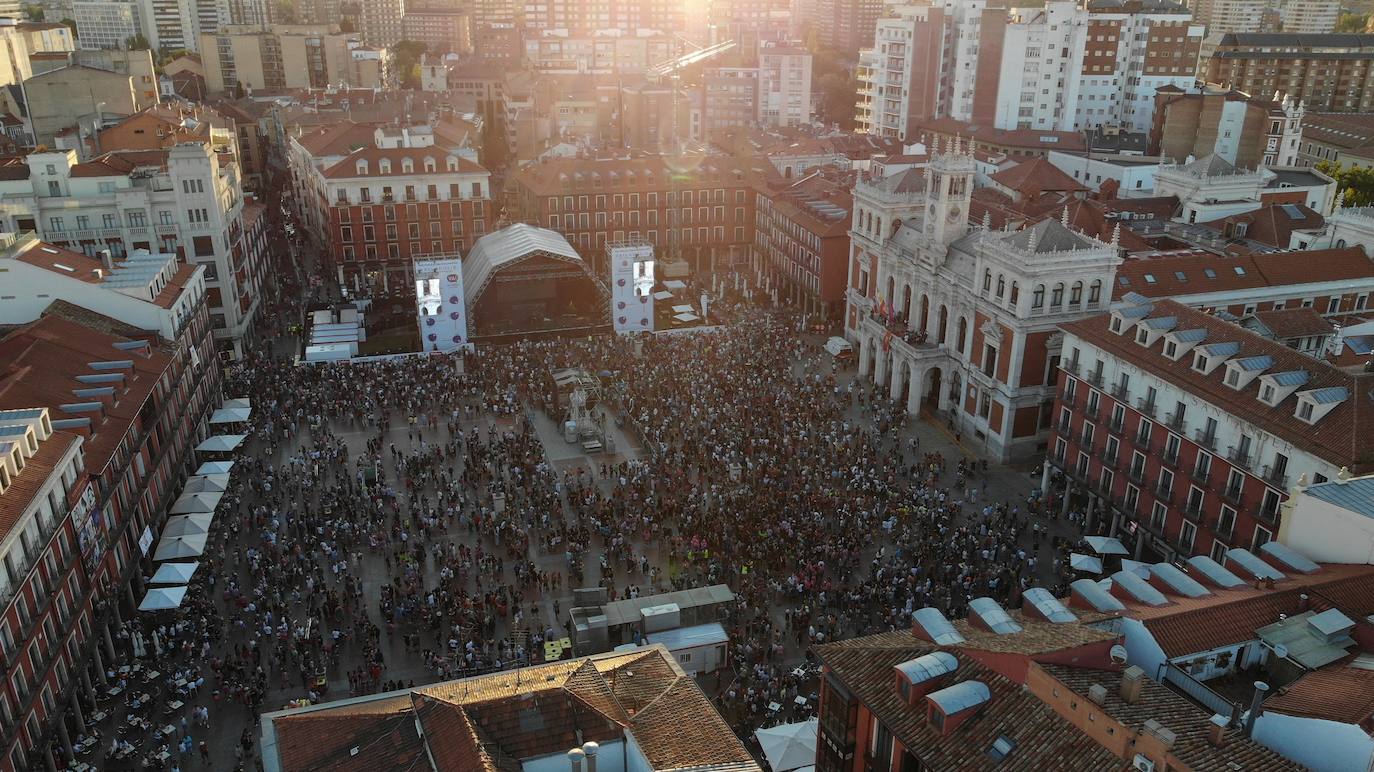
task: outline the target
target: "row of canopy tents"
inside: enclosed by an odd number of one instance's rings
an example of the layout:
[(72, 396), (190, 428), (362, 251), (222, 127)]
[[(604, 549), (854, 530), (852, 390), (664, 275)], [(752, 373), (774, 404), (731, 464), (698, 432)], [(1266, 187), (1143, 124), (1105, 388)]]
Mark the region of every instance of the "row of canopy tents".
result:
[[(169, 509), (170, 515), (163, 527), (152, 559), (160, 565), (149, 581), (150, 587), (139, 607), (139, 611), (155, 611), (177, 608), (183, 603), (190, 582), (200, 564), (199, 559), (205, 552), (218, 505), (228, 489), (235, 462), (228, 459), (206, 460), (186, 482), (179, 496)], [(247, 399), (227, 400), (212, 416), (211, 424), (245, 423), (251, 415), (251, 402)], [(246, 434), (211, 436), (197, 446), (196, 451), (216, 455), (231, 453), (245, 441)]]
[[(1082, 539), (1095, 555), (1089, 555), (1075, 552), (1070, 554), (1070, 568), (1076, 571), (1099, 574), (1103, 572), (1103, 560), (1107, 557), (1114, 555), (1129, 555), (1129, 551), (1119, 539), (1100, 536), (1087, 536)], [(1123, 559), (1123, 565), (1135, 562)]]

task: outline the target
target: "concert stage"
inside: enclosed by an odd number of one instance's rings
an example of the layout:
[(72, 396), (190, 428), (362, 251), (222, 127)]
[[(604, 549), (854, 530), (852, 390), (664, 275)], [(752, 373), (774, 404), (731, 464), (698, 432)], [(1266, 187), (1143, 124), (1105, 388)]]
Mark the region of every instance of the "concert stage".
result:
[(462, 263), (469, 338), (477, 343), (555, 336), (596, 334), (610, 331), (609, 292), (592, 274), (589, 266), (560, 233), (526, 224), (515, 224), (481, 237)]

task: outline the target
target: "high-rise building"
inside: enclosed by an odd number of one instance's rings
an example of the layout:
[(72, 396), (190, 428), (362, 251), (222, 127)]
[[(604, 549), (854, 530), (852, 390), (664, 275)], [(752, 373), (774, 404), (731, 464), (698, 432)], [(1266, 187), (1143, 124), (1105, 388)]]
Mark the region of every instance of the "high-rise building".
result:
[(1164, 0), (1123, 4), (1114, 0), (1091, 0), (1085, 5), (1059, 0), (1009, 16), (1007, 9), (989, 6), (988, 0), (947, 0), (940, 6), (903, 6), (875, 24), (875, 46), (861, 52), (858, 71), (860, 84), (857, 118), (861, 131), (900, 138), (916, 138), (915, 125), (936, 118), (950, 118), (1008, 130), (1079, 131), (1101, 125), (1121, 126), (1134, 131), (1149, 130), (1155, 89), (1168, 85), (1186, 88), (1193, 85), (1193, 66), (1202, 38), (1202, 27), (1191, 22), (1186, 9)]
[(390, 46), (403, 39), (405, 8), (404, 0), (360, 0), (357, 4), (360, 10), (360, 22), (359, 31), (367, 44), (374, 46)]
[(342, 83), (361, 88), (384, 88), (390, 80), (390, 54), (383, 49), (360, 46), (352, 36), (328, 33), (307, 27), (286, 27), (279, 25), (271, 32), (244, 28), (230, 30), (218, 35), (201, 35), (201, 46), (207, 89), (215, 95), (237, 87), (249, 90), (279, 91), (292, 88), (321, 88)]
[(1190, 6), (1194, 21), (1205, 26), (1209, 37), (1236, 32), (1260, 32), (1266, 8), (1266, 0), (1195, 0)]
[(140, 18), (143, 24), (144, 34), (150, 46), (156, 50), (195, 50), (196, 43), (192, 4), (179, 0), (139, 0)]
[(1283, 34), (1236, 34), (1222, 35), (1209, 55), (1205, 55), (1201, 69), (1206, 81), (1250, 94), (1267, 95), (1278, 92), (1300, 101), (1306, 110), (1314, 112), (1374, 112), (1374, 77), (1370, 68), (1374, 60), (1374, 35), (1348, 34), (1311, 35)]
[(796, 44), (772, 43), (761, 43), (758, 49), (759, 74), (758, 78), (757, 121), (762, 125), (772, 127), (788, 127), (808, 124), (811, 118), (811, 86), (812, 54)]
[(1341, 4), (1336, 0), (1286, 0), (1279, 7), (1282, 31), (1286, 33), (1303, 34), (1326, 34), (1334, 31), (1341, 12)]
[(850, 58), (856, 56), (861, 49), (872, 46), (876, 20), (882, 15), (884, 4), (881, 0), (807, 0), (806, 16), (818, 46), (835, 51), (843, 57)]
[(144, 27), (140, 7), (132, 2), (120, 2), (116, 0), (76, 0), (72, 3), (78, 46), (83, 49), (117, 49), (126, 47), (128, 39), (143, 34)]

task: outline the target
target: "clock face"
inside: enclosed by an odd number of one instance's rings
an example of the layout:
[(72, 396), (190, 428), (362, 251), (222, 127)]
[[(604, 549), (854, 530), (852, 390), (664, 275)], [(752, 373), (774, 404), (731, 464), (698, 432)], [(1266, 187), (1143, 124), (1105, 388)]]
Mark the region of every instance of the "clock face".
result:
[(956, 222), (962, 213), (960, 207), (956, 205), (950, 208), (947, 217), (950, 222)]
[(937, 210), (937, 206), (933, 202), (929, 207), (929, 213), (931, 217), (935, 217)]

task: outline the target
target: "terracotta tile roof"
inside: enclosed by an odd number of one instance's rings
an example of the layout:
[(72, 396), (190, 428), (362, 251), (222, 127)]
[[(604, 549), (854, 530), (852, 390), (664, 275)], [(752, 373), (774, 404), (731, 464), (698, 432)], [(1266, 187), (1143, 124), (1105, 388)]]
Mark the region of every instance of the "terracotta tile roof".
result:
[[(446, 175), (458, 173), (487, 173), (483, 167), (467, 158), (456, 157), (456, 169), (451, 172), (448, 168), (449, 152), (439, 147), (417, 148), (388, 148), (366, 147), (351, 153), (323, 171), (323, 176), (330, 179), (375, 178), (428, 175)], [(383, 159), (391, 162), (391, 170), (389, 174), (382, 173), (380, 163)], [(357, 165), (358, 161), (366, 161), (368, 165), (366, 174), (358, 174)], [(402, 162), (407, 159), (413, 163), (412, 172), (403, 171)], [(426, 159), (434, 161), (435, 171), (425, 171)]]
[(172, 307), (198, 268), (196, 264), (183, 264), (178, 265), (177, 271), (167, 282), (152, 302), (160, 307), (167, 309)]
[(890, 632), (813, 647), (830, 674), (869, 709), (896, 738), (919, 759), (924, 768), (958, 770), (989, 768), (987, 752), (1001, 735), (1016, 742), (1015, 750), (996, 765), (999, 770), (1101, 770), (1122, 768), (1122, 761), (1053, 711), (1030, 692), (957, 651), (951, 651), (960, 663), (951, 683), (977, 679), (987, 686), (991, 694), (980, 715), (943, 736), (927, 723), (924, 705), (910, 706), (894, 690), (894, 666), (937, 649), (906, 632)]
[[(0, 497), (0, 540), (6, 539), (44, 485), (48, 483), (48, 477), (72, 446), (81, 440), (76, 434), (62, 431), (54, 431), (47, 440), (41, 441), (35, 454), (25, 459), (24, 469), (11, 479), (11, 484)], [(77, 490), (77, 486), (72, 486), (73, 493)], [(3, 409), (14, 409), (8, 406)]]
[(1374, 612), (1374, 565), (1328, 564), (1314, 574), (1287, 573), (1288, 578), (1277, 583), (1273, 590), (1246, 585), (1233, 589), (1208, 588), (1212, 594), (1196, 598), (1168, 595), (1170, 605), (1152, 608), (1133, 603), (1125, 615), (1142, 621), (1168, 657), (1182, 656), (1255, 639), (1257, 629), (1278, 620), (1278, 614), (1299, 614), (1300, 595), (1308, 594), (1314, 608), (1337, 608), (1349, 616), (1362, 618)]
[(78, 178), (93, 177), (124, 176), (138, 168), (153, 167), (166, 170), (168, 150), (164, 149), (150, 150), (116, 151), (102, 155), (87, 162), (74, 165), (70, 170), (70, 176)]
[[(410, 724), (409, 736), (421, 754), (427, 748), (440, 772), (519, 772), (522, 760), (559, 753), (587, 741), (612, 741), (631, 731), (641, 752), (656, 769), (730, 764), (758, 772), (752, 758), (692, 679), (680, 670), (661, 646), (648, 649), (552, 663), (428, 686), (403, 694), (336, 708), (327, 705), (282, 713), (271, 718), (278, 737), (283, 771), (332, 768), (340, 748), (345, 750), (373, 740), (401, 758), (411, 758), (405, 730), (393, 737), (393, 726)], [(416, 718), (425, 730), (423, 741), (413, 731)], [(351, 719), (328, 729), (336, 715)], [(404, 767), (393, 762), (383, 768)]]
[[(665, 191), (671, 187), (672, 170), (661, 155), (627, 159), (556, 159), (526, 166), (511, 177), (516, 185), (536, 195), (554, 195), (566, 193), (589, 193), (599, 190), (606, 193), (640, 191)], [(750, 184), (766, 176), (768, 161), (724, 156), (707, 156), (691, 170), (685, 185), (691, 187), (737, 186)], [(599, 189), (593, 181), (601, 182)]]
[(25, 158), (20, 156), (12, 156), (0, 160), (0, 180), (5, 181), (11, 181), (28, 180), (31, 173)]
[(1100, 685), (1106, 688), (1106, 696), (1100, 706), (1101, 711), (1137, 733), (1147, 720), (1155, 720), (1176, 734), (1171, 755), (1193, 772), (1224, 772), (1238, 768), (1253, 772), (1269, 770), (1297, 770), (1303, 768), (1261, 744), (1244, 737), (1241, 728), (1230, 728), (1226, 734), (1227, 742), (1224, 748), (1214, 747), (1207, 738), (1211, 713), (1201, 709), (1167, 687), (1149, 678), (1145, 678), (1139, 700), (1133, 704), (1122, 701), (1118, 687), (1122, 675), (1118, 672), (1085, 668), (1074, 668), (1056, 664), (1040, 664), (1044, 671), (1085, 699), (1091, 686)]
[[(769, 184), (760, 187), (760, 192), (769, 199), (775, 211), (782, 213), (787, 219), (818, 238), (847, 237), (853, 210), (853, 198), (851, 194), (855, 173), (840, 172), (832, 167), (824, 167), (821, 171), (814, 170), (800, 179), (787, 179), (775, 174), (769, 176)], [(832, 216), (822, 215), (822, 208)]]
[(1110, 313), (1062, 325), (1062, 329), (1242, 420), (1291, 443), (1338, 467), (1347, 466), (1358, 475), (1374, 469), (1374, 374), (1346, 372), (1248, 330), (1172, 300), (1155, 300), (1150, 317), (1176, 316), (1179, 330), (1198, 328), (1205, 330), (1207, 343), (1236, 342), (1242, 347), (1237, 357), (1270, 355), (1276, 364), (1268, 371), (1304, 370), (1310, 375), (1302, 390), (1336, 387), (1347, 388), (1349, 396), (1312, 425), (1296, 416), (1296, 397), (1292, 396), (1272, 406), (1258, 400), (1259, 381), (1239, 391), (1223, 384), (1226, 367), (1218, 367), (1208, 376), (1163, 356), (1164, 336), (1149, 348), (1137, 344), (1132, 335), (1118, 335), (1109, 330)]
[(1244, 238), (1286, 250), (1291, 242), (1291, 236), (1294, 231), (1318, 228), (1325, 222), (1323, 216), (1303, 204), (1270, 204), (1256, 210), (1198, 224), (1225, 234), (1228, 225), (1246, 224)]
[(366, 124), (344, 121), (323, 126), (296, 138), (297, 142), (314, 157), (345, 156), (359, 149), (372, 146), (375, 138), (375, 130), (380, 124)]
[(425, 755), (424, 743), (415, 731), (414, 717), (408, 699), (387, 700), (374, 712), (352, 709), (298, 717), (289, 722), (277, 722), (277, 748), (282, 768), (286, 770), (327, 769), (339, 772), (373, 772), (380, 769), (407, 769)]
[(1050, 150), (1081, 151), (1086, 148), (1084, 136), (1078, 132), (1039, 131), (1028, 129), (1002, 130), (988, 123), (974, 123), (951, 118), (938, 118), (917, 122), (916, 130), (925, 135), (937, 135), (949, 137), (962, 136), (966, 142), (970, 139), (997, 147), (1012, 147), (1046, 151)]
[(1032, 158), (1027, 160), (1023, 160), (990, 176), (992, 180), (1007, 188), (1014, 190), (1025, 196), (1034, 197), (1046, 192), (1076, 192), (1090, 190), (1043, 158)]
[(1054, 624), (1027, 617), (1019, 610), (1008, 610), (1010, 617), (1023, 628), (1021, 632), (1007, 635), (996, 634), (974, 625), (966, 619), (950, 620), (954, 626), (967, 640), (958, 647), (1000, 653), (1018, 654), (1031, 656), (1060, 651), (1090, 644), (1116, 640), (1120, 636), (1115, 633), (1083, 624)]
[(1332, 333), (1334, 329), (1333, 325), (1313, 308), (1294, 307), (1277, 310), (1258, 311), (1254, 315), (1254, 319), (1263, 326), (1261, 332), (1267, 332), (1270, 337), (1280, 340), (1298, 337), (1324, 335)]
[(1374, 275), (1374, 265), (1359, 247), (1267, 253), (1253, 255), (1254, 262), (1269, 283), (1275, 285), (1299, 284), (1323, 281), (1337, 281), (1369, 278)]
[(146, 353), (122, 351), (112, 344), (135, 338), (109, 334), (80, 323), (46, 313), (40, 320), (18, 328), (0, 340), (0, 410), (49, 407), (55, 419), (72, 417), (59, 409), (59, 405), (71, 402), (71, 389), (86, 387), (76, 377), (94, 372), (88, 366), (89, 362), (126, 360), (133, 361), (133, 370), (124, 370), (126, 391), (120, 394), (117, 402), (104, 408), (103, 417), (92, 414), (94, 434), (85, 440), (86, 469), (92, 474), (100, 474), (111, 461), (115, 450), (137, 418), (140, 411), (163, 373), (173, 366), (173, 360), (161, 347), (154, 345)]
[(1350, 724), (1361, 724), (1374, 717), (1374, 671), (1361, 668), (1333, 665), (1306, 674), (1265, 701), (1264, 711), (1329, 720)]
[(59, 275), (96, 285), (103, 283), (103, 279), (97, 272), (105, 269), (102, 261), (74, 251), (42, 242), (36, 242), (31, 248), (13, 257), (18, 261)]

